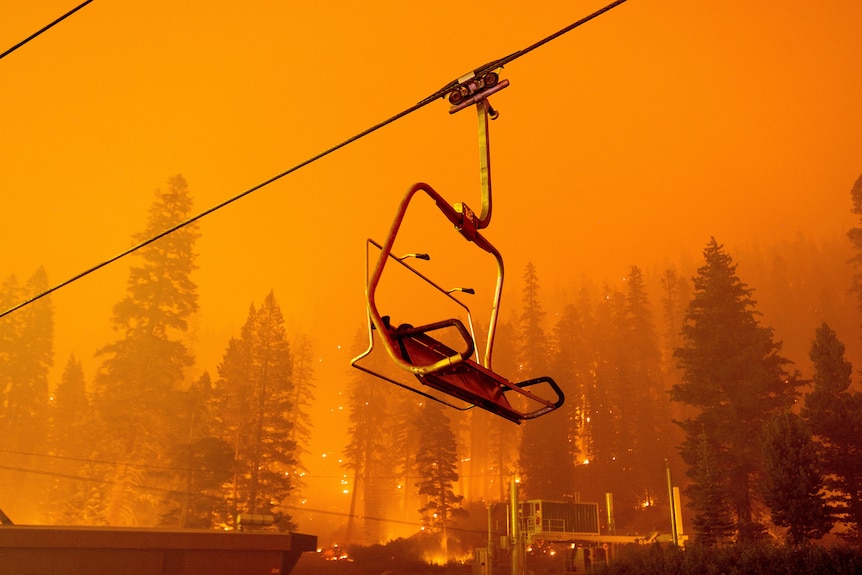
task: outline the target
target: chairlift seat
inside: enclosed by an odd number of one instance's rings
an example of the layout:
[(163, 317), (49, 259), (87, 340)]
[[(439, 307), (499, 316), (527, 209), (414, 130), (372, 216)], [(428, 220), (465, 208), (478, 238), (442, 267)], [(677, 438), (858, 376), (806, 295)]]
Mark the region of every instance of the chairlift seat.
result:
[[(515, 384), (468, 358), (432, 373), (416, 374), (417, 379), (423, 384), (491, 412), (512, 422), (519, 423), (526, 419), (536, 416), (532, 413), (524, 413), (514, 409), (503, 393), (508, 389), (514, 389), (523, 385)], [(443, 358), (456, 356), (457, 352), (446, 345), (423, 332), (419, 332), (407, 323), (396, 329), (391, 329), (391, 335), (397, 341), (403, 360), (413, 364), (432, 364)], [(539, 380), (531, 380), (528, 384), (539, 383)], [(541, 378), (543, 382), (550, 378)], [(542, 414), (547, 409), (541, 409)]]
[[(491, 357), (503, 284), (503, 261), (500, 252), (480, 233), (490, 214), (490, 203), (483, 207), (483, 216), (478, 218), (465, 204), (450, 205), (430, 186), (420, 182), (412, 186), (402, 199), (386, 240), (381, 245), (369, 239), (366, 245), (379, 247), (380, 254), (372, 270), (369, 265), (369, 252), (366, 248), (366, 298), (368, 315), (369, 347), (350, 362), (352, 366), (431, 399), (459, 409), (467, 409), (476, 406), (516, 423), (542, 416), (561, 407), (564, 401), (564, 393), (553, 379), (547, 376), (514, 383), (492, 371)], [(448, 290), (440, 286), (393, 254), (392, 249), (411, 200), (420, 192), (426, 194), (466, 240), (492, 256), (496, 263), (497, 273), (484, 356), (480, 358), (476, 352), (476, 340), (469, 308)], [(381, 314), (376, 302), (376, 294), (385, 266), (391, 260), (404, 267), (465, 310), (470, 327), (469, 331), (459, 319), (452, 318), (417, 327), (406, 324), (393, 329), (389, 316)], [(421, 390), (421, 386), (414, 387), (358, 363), (371, 354), (375, 340), (375, 333), (392, 361), (401, 369), (415, 376), (421, 384), (468, 404), (463, 408)], [(454, 327), (464, 341), (466, 350), (458, 351), (430, 336), (428, 332)], [(554, 398), (541, 397), (526, 388), (543, 383), (550, 388)], [(527, 407), (522, 411), (513, 406), (506, 396), (510, 391), (523, 397)]]

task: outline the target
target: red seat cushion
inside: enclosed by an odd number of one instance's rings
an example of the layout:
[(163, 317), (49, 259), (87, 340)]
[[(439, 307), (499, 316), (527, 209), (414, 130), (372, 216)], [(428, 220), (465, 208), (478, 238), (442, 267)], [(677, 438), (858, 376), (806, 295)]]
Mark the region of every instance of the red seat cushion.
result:
[[(519, 424), (523, 419), (523, 414), (515, 410), (503, 394), (504, 389), (511, 386), (510, 382), (472, 360), (467, 359), (431, 374), (417, 375), (420, 382), (442, 392), (482, 408)], [(399, 343), (403, 358), (414, 365), (430, 365), (445, 357), (451, 357), (457, 353), (444, 344), (423, 333), (399, 336), (396, 329), (393, 334)]]

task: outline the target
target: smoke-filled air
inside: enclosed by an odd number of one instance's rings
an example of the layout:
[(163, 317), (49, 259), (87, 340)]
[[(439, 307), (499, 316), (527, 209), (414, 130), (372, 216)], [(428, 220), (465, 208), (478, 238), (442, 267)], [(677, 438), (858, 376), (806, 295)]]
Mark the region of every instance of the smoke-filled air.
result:
[[(848, 1), (675, 2), (630, 0), (544, 44), (524, 50), (605, 4), (554, 0), (452, 3), (178, 2), (94, 2), (0, 59), (0, 313), (0, 400), (0, 510), (15, 524), (241, 530), (241, 517), (270, 517), (266, 530), (314, 534), (331, 558), (375, 544), (418, 541), (426, 561), (471, 560), (476, 547), (494, 547), (507, 528), (506, 506), (516, 488), (521, 501), (597, 504), (597, 534), (721, 546), (733, 542), (860, 542), (862, 421), (862, 82), (859, 40), (862, 4)], [(12, 46), (72, 8), (67, 1), (7, 2), (0, 10), (0, 50)], [(422, 185), (400, 218), (405, 193)]]

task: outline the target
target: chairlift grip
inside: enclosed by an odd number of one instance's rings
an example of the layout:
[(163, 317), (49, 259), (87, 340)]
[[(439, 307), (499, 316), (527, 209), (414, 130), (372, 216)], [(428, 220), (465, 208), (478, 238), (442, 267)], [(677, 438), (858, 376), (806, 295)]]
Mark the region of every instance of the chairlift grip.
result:
[[(477, 80), (474, 75), (469, 75), (463, 79), (461, 83), (454, 91), (463, 89), (469, 92), (469, 97), (452, 106), (448, 112), (452, 114), (474, 104), (477, 111), (480, 161), (481, 205), (480, 215), (475, 220), (475, 229), (485, 229), (490, 223), (492, 211), (492, 196), (491, 177), (489, 120), (495, 119), (499, 114), (491, 107), (488, 97), (509, 85), (509, 80), (494, 80), (494, 84), (487, 87), (477, 85)], [(455, 210), (459, 212), (465, 211), (466, 205), (459, 203), (455, 205)]]

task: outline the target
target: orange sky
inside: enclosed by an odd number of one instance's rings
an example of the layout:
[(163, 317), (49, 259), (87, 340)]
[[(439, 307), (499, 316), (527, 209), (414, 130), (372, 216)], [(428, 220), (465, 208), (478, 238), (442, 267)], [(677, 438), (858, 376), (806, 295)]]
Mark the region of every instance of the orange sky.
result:
[[(0, 61), (0, 273), (26, 280), (40, 264), (57, 283), (125, 249), (144, 224), (153, 191), (178, 172), (187, 179), (201, 211), (408, 107), (470, 69), (524, 47), (604, 5), (594, 1), (423, 3), (421, 10), (403, 2), (198, 2), (97, 0), (76, 15)], [(487, 234), (503, 252), (514, 290), (527, 261), (534, 261), (544, 286), (558, 290), (583, 274), (598, 280), (622, 277), (633, 263), (643, 266), (676, 261), (684, 251), (697, 257), (711, 234), (729, 247), (792, 237), (800, 232), (811, 238), (834, 237), (856, 222), (850, 214), (849, 189), (862, 171), (862, 50), (858, 42), (862, 3), (846, 0), (811, 3), (781, 0), (702, 2), (631, 0), (599, 19), (508, 65), (502, 75), (513, 84), (492, 99), (502, 116), (491, 125), (495, 217)], [(200, 370), (214, 370), (228, 339), (244, 320), (249, 306), (274, 288), (292, 330), (312, 334), (321, 361), (318, 376), (318, 409), (336, 409), (349, 354), (346, 350), (363, 322), (363, 239), (382, 238), (403, 192), (415, 181), (427, 181), (450, 200), (478, 205), (478, 158), (474, 112), (469, 110), (450, 117), (442, 100), (203, 220), (198, 248), (201, 313), (194, 329)], [(72, 351), (82, 359), (89, 377), (96, 368), (93, 351), (111, 339), (109, 309), (124, 293), (129, 258), (56, 293), (57, 375)], [(6, 0), (0, 8), (0, 51), (8, 48), (79, 2)], [(320, 418), (319, 428), (340, 424), (337, 418)]]

